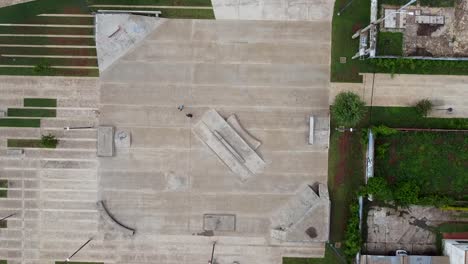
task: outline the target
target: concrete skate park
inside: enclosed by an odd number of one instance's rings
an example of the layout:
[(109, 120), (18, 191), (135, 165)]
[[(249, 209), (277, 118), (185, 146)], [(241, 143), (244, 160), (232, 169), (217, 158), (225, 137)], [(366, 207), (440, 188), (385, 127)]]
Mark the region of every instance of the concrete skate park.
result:
[[(329, 67), (331, 17), (314, 19), (310, 13), (306, 21), (181, 20), (130, 16), (97, 19), (97, 45), (101, 74), (99, 78), (27, 77), (1, 77), (0, 85), (3, 105), (16, 106), (25, 97), (57, 97), (57, 118), (42, 119), (40, 129), (1, 129), (1, 177), (9, 180), (8, 198), (0, 201), (2, 214), (20, 212), (8, 221), (9, 226), (1, 247), (11, 263), (51, 263), (64, 260), (87, 240), (93, 240), (71, 260), (110, 263), (205, 263), (210, 259), (214, 241), (216, 245), (214, 260), (220, 264), (243, 263), (282, 263), (282, 257), (322, 257), (328, 239), (330, 206), (327, 187), (329, 124)], [(55, 133), (60, 141), (56, 150), (26, 149), (21, 157), (11, 157), (6, 153), (4, 139), (12, 136), (28, 138), (48, 132)], [(133, 36), (130, 31), (136, 25), (144, 25)], [(83, 129), (64, 130), (64, 126)]]

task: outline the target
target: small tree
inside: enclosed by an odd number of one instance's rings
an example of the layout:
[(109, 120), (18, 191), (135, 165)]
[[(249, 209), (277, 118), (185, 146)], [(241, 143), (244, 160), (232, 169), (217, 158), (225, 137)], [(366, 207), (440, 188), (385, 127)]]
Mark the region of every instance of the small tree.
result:
[(37, 64), (34, 68), (33, 71), (38, 74), (44, 75), (47, 74), (51, 74), (53, 71), (53, 69), (48, 61), (44, 60), (43, 60)]
[(428, 99), (423, 99), (419, 101), (415, 104), (415, 106), (416, 110), (420, 116), (425, 117), (426, 117), (433, 107), (433, 103)]
[(358, 95), (352, 92), (341, 92), (335, 97), (335, 101), (333, 105), (331, 110), (334, 118), (339, 125), (350, 127), (356, 126), (362, 119), (366, 113), (365, 104)]
[(382, 201), (389, 201), (393, 200), (393, 195), (392, 191), (385, 178), (381, 177), (373, 177), (368, 180), (367, 185), (363, 187), (360, 191), (361, 196), (362, 195), (373, 195), (375, 199)]
[(40, 143), (42, 147), (47, 148), (56, 148), (57, 144), (58, 144), (58, 140), (54, 135), (50, 134), (46, 135), (42, 135), (41, 137), (41, 141)]
[(397, 202), (402, 205), (418, 204), (419, 200), (419, 197), (420, 189), (419, 185), (412, 181), (408, 181), (401, 184), (398, 184), (394, 192), (394, 197)]

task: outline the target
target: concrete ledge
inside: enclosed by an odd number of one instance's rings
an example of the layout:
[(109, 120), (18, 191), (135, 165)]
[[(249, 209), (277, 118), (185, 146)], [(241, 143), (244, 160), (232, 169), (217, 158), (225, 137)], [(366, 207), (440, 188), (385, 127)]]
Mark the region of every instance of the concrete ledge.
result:
[(124, 234), (132, 236), (135, 235), (136, 231), (136, 229), (132, 228), (129, 227), (117, 220), (110, 212), (106, 206), (105, 201), (102, 201), (102, 200), (97, 203), (98, 209), (101, 213), (101, 214), (107, 221), (118, 225), (123, 232)]

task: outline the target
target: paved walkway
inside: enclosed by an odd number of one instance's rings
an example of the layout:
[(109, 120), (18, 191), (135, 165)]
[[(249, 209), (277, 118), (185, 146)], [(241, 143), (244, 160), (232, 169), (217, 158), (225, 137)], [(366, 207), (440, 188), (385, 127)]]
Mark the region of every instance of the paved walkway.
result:
[(257, 20), (265, 20), (310, 21), (327, 21), (331, 22), (334, 1), (326, 0), (241, 0), (213, 0), (212, 2), (214, 9), (215, 15), (217, 19), (234, 19)]
[(210, 10), (214, 8), (210, 7), (192, 6), (167, 6), (149, 5), (92, 5), (89, 7), (106, 8), (132, 8), (130, 9), (139, 8), (144, 8), (163, 9), (195, 9)]
[(468, 117), (468, 106), (467, 102), (468, 94), (468, 76), (425, 75), (394, 75), (392, 79), (391, 74), (375, 74), (375, 80), (373, 74), (363, 74), (364, 80), (363, 84), (345, 83), (331, 83), (330, 104), (338, 92), (345, 90), (353, 91), (362, 96), (362, 97), (369, 106), (372, 100), (372, 105), (377, 106), (409, 106), (413, 105), (419, 100), (427, 98), (434, 102), (436, 108), (444, 109), (451, 107), (455, 110), (450, 114), (442, 110), (434, 110), (429, 116), (450, 118), (451, 117)]
[(0, 8), (3, 7), (17, 4), (27, 2), (34, 1), (32, 0), (1, 0), (0, 3)]

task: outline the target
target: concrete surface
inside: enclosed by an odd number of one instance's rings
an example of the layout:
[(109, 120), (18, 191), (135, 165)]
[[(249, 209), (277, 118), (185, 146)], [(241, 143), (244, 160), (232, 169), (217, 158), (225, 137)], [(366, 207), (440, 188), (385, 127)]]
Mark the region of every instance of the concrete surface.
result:
[(331, 22), (334, 1), (326, 0), (249, 0), (213, 0), (212, 2), (216, 19), (229, 19), (252, 20), (271, 20), (294, 21), (327, 21)]
[[(0, 128), (0, 178), (9, 180), (8, 198), (0, 199), (0, 215), (19, 214), (8, 220), (8, 229), (0, 229), (0, 259), (7, 259), (9, 264), (48, 264), (65, 259), (91, 237), (92, 241), (71, 260), (76, 261), (101, 261), (107, 264), (121, 263), (130, 264), (156, 263), (167, 264), (206, 263), (211, 256), (212, 242), (217, 241), (215, 257), (218, 264), (240, 263), (279, 264), (283, 256), (321, 257), (324, 253), (324, 242), (273, 245), (270, 239), (270, 217), (276, 209), (293, 197), (307, 183), (326, 183), (328, 156), (328, 93), (330, 38), (330, 23), (321, 22), (222, 21), (166, 20), (142, 41), (137, 48), (131, 50), (103, 72), (101, 80), (93, 78), (0, 77), (0, 104), (2, 108), (22, 106), (23, 97), (50, 97), (58, 99), (57, 118), (43, 118), (41, 128)], [(192, 126), (209, 108), (214, 108), (225, 118), (235, 113), (244, 128), (263, 144), (256, 150), (269, 165), (266, 170), (242, 184), (192, 132)], [(101, 124), (115, 126), (116, 130), (128, 131), (132, 137), (131, 147), (117, 148), (115, 157), (96, 158), (96, 129), (67, 130), (63, 127), (96, 127)], [(9, 158), (6, 153), (6, 138), (37, 138), (46, 133), (56, 134), (60, 141), (57, 149), (26, 149), (23, 158)], [(213, 237), (202, 235), (205, 214), (236, 215), (235, 231), (216, 230)], [(98, 200), (106, 200), (108, 208), (119, 221), (138, 230), (131, 238), (107, 222), (95, 206)], [(307, 145), (309, 115), (316, 116), (316, 145)], [(186, 106), (182, 113), (176, 109), (181, 103)], [(328, 229), (328, 222), (316, 227)], [(195, 116), (191, 119), (186, 117), (187, 112)]]
[[(132, 144), (129, 149), (118, 151), (113, 159), (99, 159), (100, 199), (106, 200), (109, 208), (119, 220), (138, 230), (132, 243), (140, 243), (148, 248), (155, 248), (151, 241), (168, 237), (180, 246), (169, 251), (143, 252), (137, 255), (126, 251), (115, 257), (115, 263), (154, 263), (155, 258), (164, 263), (183, 263), (206, 262), (210, 257), (212, 240), (218, 241), (215, 257), (219, 263), (281, 263), (281, 256), (321, 256), (325, 247), (320, 239), (314, 243), (274, 246), (270, 240), (270, 215), (308, 183), (327, 183), (328, 141), (328, 84), (329, 76), (330, 24), (320, 22), (297, 22), (202, 20), (164, 20), (138, 47), (129, 52), (105, 71), (101, 77), (101, 113), (98, 121), (132, 133)], [(235, 113), (244, 128), (263, 144), (256, 151), (268, 165), (263, 172), (242, 183), (193, 132), (193, 127), (207, 110), (213, 108), (226, 118)], [(203, 235), (204, 214), (236, 214), (236, 231), (214, 231), (212, 238)], [(311, 114), (316, 116), (316, 144), (308, 145), (308, 118)], [(328, 230), (328, 223), (317, 224), (318, 231)], [(177, 262), (163, 256), (180, 256)], [(110, 231), (102, 230), (106, 236), (116, 236)], [(183, 112), (176, 109), (181, 104), (185, 105)], [(187, 113), (193, 114), (193, 118), (186, 118)]]
[(427, 98), (434, 102), (436, 108), (445, 109), (451, 107), (453, 108), (453, 112), (449, 114), (446, 110), (433, 110), (428, 116), (448, 118), (468, 117), (468, 107), (466, 100), (468, 93), (466, 86), (468, 82), (468, 76), (421, 75), (394, 75), (392, 79), (391, 74), (375, 74), (375, 78), (373, 82), (373, 74), (363, 74), (364, 78), (363, 84), (339, 83), (332, 83), (330, 91), (330, 103), (332, 103), (336, 95), (341, 91), (349, 90), (355, 92), (360, 95), (369, 106), (373, 94), (372, 104), (375, 106), (409, 106), (414, 105), (417, 101)]
[(159, 18), (139, 15), (123, 14), (119, 14), (97, 13), (95, 16), (95, 36), (97, 49), (98, 63), (100, 72), (104, 71), (114, 62), (135, 46), (148, 34), (156, 27), (160, 24)]

